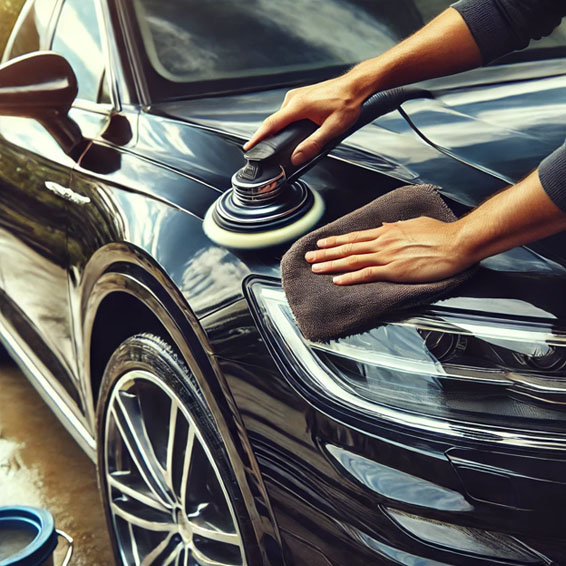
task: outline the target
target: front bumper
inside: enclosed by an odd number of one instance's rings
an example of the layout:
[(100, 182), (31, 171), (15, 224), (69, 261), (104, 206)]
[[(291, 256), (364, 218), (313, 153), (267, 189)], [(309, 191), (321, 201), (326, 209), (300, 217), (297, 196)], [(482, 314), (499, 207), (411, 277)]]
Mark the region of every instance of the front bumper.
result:
[(554, 442), (523, 443), (513, 435), (513, 443), (502, 430), (495, 435), (486, 430), (472, 434), (450, 424), (439, 427), (413, 426), (348, 411), (323, 396), (311, 396), (288, 377), (294, 372), (267, 347), (246, 301), (239, 301), (202, 321), (245, 426), (285, 547), (288, 564), (351, 566), (374, 564), (435, 564), (458, 565), (495, 564), (566, 564), (566, 539), (560, 522), (566, 498), (566, 449)]

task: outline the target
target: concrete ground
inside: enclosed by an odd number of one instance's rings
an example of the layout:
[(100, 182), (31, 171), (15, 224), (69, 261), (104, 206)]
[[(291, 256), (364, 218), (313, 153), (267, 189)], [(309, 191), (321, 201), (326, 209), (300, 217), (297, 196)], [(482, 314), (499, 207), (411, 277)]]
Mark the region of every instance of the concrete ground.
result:
[[(114, 563), (98, 491), (94, 464), (81, 450), (72, 438), (54, 416), (25, 377), (11, 363), (1, 362), (0, 367), (0, 506), (11, 505), (29, 505), (46, 508), (53, 514), (57, 528), (66, 532), (75, 539), (75, 550), (71, 566), (108, 566)], [(55, 555), (55, 565), (61, 564), (64, 553), (64, 545), (60, 544)]]

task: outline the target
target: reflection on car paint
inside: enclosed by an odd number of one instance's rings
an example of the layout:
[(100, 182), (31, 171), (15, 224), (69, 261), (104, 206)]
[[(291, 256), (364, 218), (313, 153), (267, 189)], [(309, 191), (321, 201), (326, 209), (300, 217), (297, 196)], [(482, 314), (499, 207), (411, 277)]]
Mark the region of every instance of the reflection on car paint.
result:
[(460, 512), (472, 511), (472, 507), (461, 493), (424, 480), (416, 476), (388, 467), (357, 454), (333, 445), (329, 444), (325, 446), (330, 454), (344, 470), (356, 480), (381, 496), (395, 502), (423, 506), (432, 506), (436, 509), (445, 511)]

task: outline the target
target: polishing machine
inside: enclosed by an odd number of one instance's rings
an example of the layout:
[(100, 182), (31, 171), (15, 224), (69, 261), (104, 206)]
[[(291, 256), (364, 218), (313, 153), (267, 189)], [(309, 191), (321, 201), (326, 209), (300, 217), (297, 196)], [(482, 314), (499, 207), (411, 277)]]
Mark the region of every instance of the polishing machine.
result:
[(307, 232), (320, 220), (324, 212), (324, 204), (320, 195), (298, 178), (349, 135), (380, 116), (397, 108), (404, 102), (410, 99), (432, 97), (428, 91), (416, 88), (403, 87), (378, 92), (369, 97), (363, 104), (359, 118), (353, 126), (327, 144), (319, 154), (299, 166), (291, 164), (291, 156), (295, 148), (318, 128), (317, 124), (309, 120), (296, 121), (272, 136), (261, 141), (244, 154), (247, 163), (232, 176), (232, 188), (224, 193), (207, 212), (203, 226), (205, 232), (211, 240), (226, 247), (237, 249), (259, 249), (284, 243), (295, 239)]

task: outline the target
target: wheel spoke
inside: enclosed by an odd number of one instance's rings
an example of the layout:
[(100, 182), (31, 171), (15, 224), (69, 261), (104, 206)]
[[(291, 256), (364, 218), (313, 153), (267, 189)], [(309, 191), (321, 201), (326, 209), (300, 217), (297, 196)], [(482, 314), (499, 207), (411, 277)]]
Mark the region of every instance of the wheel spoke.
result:
[(162, 566), (169, 566), (174, 563), (174, 566), (178, 566), (180, 563), (180, 557), (182, 553), (183, 549), (182, 543), (179, 543), (172, 551), (169, 555), (165, 557)]
[(187, 488), (189, 479), (192, 455), (195, 441), (195, 429), (190, 425), (188, 433), (183, 462), (183, 466), (180, 496), (186, 514), (187, 512), (186, 506), (187, 498)]
[(194, 535), (197, 535), (204, 538), (218, 542), (238, 546), (240, 543), (240, 537), (236, 534), (215, 529), (190, 521), (189, 521)]
[(165, 507), (172, 508), (172, 503), (167, 492), (167, 488), (159, 474), (160, 467), (152, 448), (143, 422), (135, 413), (136, 406), (139, 410), (136, 399), (132, 397), (126, 397), (125, 393), (120, 392), (116, 397), (116, 402), (112, 409), (112, 414), (121, 436), (131, 456), (143, 479), (149, 488)]
[(169, 512), (170, 507), (164, 505), (162, 501), (155, 498), (146, 493), (144, 493), (137, 487), (129, 484), (123, 480), (131, 476), (131, 472), (115, 472), (108, 475), (108, 480), (109, 486), (141, 504), (163, 512)]
[[(156, 559), (162, 555), (169, 545), (174, 534), (172, 530), (150, 553), (145, 556), (142, 562), (141, 566), (151, 566), (155, 564)], [(162, 561), (162, 563), (166, 559), (171, 557), (175, 550), (179, 548), (180, 544), (176, 544), (166, 557)]]
[(140, 566), (139, 552), (137, 546), (137, 542), (133, 532), (133, 527), (130, 522), (128, 525), (128, 531), (130, 535), (131, 547), (131, 552), (134, 563), (135, 566)]
[(155, 511), (152, 516), (142, 517), (137, 514), (137, 510), (130, 509), (131, 505), (129, 505), (124, 501), (119, 499), (110, 501), (111, 508), (114, 514), (118, 517), (126, 521), (131, 525), (136, 526), (149, 531), (160, 532), (169, 531), (173, 530), (174, 526), (167, 515)]
[(175, 439), (177, 428), (177, 418), (179, 410), (176, 400), (172, 399), (171, 404), (169, 423), (168, 437), (167, 441), (166, 462), (165, 477), (171, 490), (174, 492), (173, 479), (173, 465), (174, 453)]

